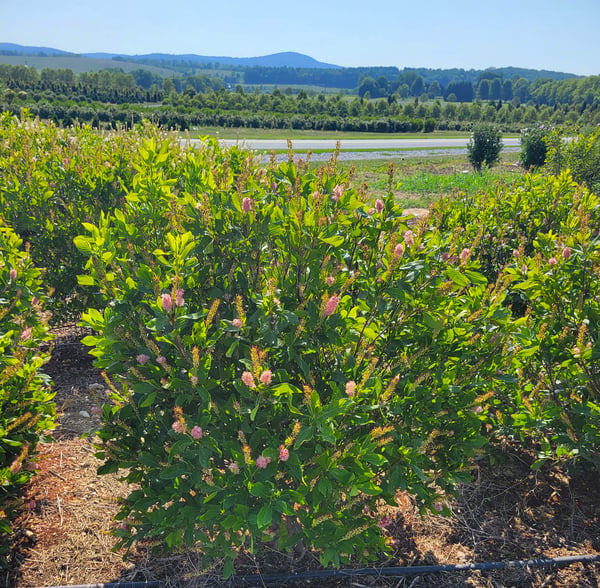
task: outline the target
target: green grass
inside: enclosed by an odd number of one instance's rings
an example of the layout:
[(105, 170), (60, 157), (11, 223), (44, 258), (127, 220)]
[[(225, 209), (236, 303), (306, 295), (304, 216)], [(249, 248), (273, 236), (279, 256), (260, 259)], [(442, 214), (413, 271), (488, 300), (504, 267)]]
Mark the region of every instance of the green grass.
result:
[(205, 136), (217, 137), (221, 139), (237, 139), (241, 140), (264, 139), (316, 139), (424, 139), (433, 137), (454, 138), (468, 138), (471, 134), (467, 132), (445, 131), (438, 131), (431, 133), (381, 133), (301, 130), (285, 129), (262, 129), (240, 128), (206, 127), (201, 127), (189, 133), (190, 138), (197, 138)]
[(464, 192), (468, 194), (473, 194), (484, 190), (498, 182), (506, 182), (508, 178), (507, 174), (500, 171), (486, 170), (479, 174), (472, 171), (465, 170), (460, 172), (456, 172), (452, 174), (437, 174), (429, 172), (419, 172), (409, 176), (402, 177), (397, 187), (400, 191), (408, 193), (429, 194), (437, 195), (458, 192)]
[[(484, 170), (481, 175), (474, 172), (468, 163), (464, 154), (460, 155), (430, 156), (414, 158), (400, 158), (392, 160), (364, 160), (349, 162), (339, 162), (339, 167), (343, 169), (353, 169), (353, 185), (358, 188), (365, 183), (374, 194), (387, 193), (390, 185), (398, 200), (404, 207), (427, 208), (442, 196), (462, 192), (469, 194), (481, 192), (498, 183), (512, 185), (523, 173), (521, 169), (513, 165), (518, 159), (519, 153), (504, 153), (500, 164), (490, 170)], [(390, 162), (393, 164), (393, 176), (390, 184), (389, 171)]]

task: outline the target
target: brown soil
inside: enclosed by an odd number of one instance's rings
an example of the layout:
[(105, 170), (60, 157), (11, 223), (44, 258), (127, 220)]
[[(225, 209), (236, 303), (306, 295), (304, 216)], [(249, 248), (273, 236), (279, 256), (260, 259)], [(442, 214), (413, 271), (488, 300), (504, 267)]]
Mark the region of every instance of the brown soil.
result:
[[(39, 474), (23, 492), (23, 507), (15, 523), (10, 569), (0, 573), (0, 585), (11, 588), (151, 580), (164, 581), (166, 586), (179, 586), (186, 579), (186, 586), (231, 586), (219, 579), (218, 563), (213, 569), (203, 566), (197, 553), (186, 553), (163, 557), (151, 556), (146, 546), (138, 546), (124, 562), (123, 554), (110, 551), (115, 541), (109, 532), (118, 524), (111, 519), (119, 510), (119, 499), (128, 493), (127, 485), (114, 475), (97, 476), (92, 433), (100, 424), (91, 411), (94, 395), (103, 393), (103, 378), (92, 366), (85, 349), (74, 340), (59, 341), (46, 370), (55, 382), (57, 406), (60, 410), (60, 428), (55, 432), (56, 443), (39, 446)], [(533, 473), (530, 468), (533, 458), (522, 449), (508, 446), (498, 450), (494, 467), (483, 461), (475, 465), (473, 483), (461, 487), (458, 498), (449, 505), (454, 516), (419, 516), (409, 498), (400, 495), (388, 529), (395, 555), (376, 565), (407, 566), (517, 560), (587, 554), (600, 556), (600, 485), (597, 472), (590, 470), (569, 474), (565, 467), (549, 468)], [(350, 577), (301, 583), (281, 581), (272, 585), (354, 586), (411, 587), (600, 587), (600, 562), (554, 567), (538, 567), (397, 577)], [(260, 555), (241, 554), (236, 568), (240, 575), (278, 574), (319, 569), (318, 558), (308, 551), (301, 559), (266, 548)]]

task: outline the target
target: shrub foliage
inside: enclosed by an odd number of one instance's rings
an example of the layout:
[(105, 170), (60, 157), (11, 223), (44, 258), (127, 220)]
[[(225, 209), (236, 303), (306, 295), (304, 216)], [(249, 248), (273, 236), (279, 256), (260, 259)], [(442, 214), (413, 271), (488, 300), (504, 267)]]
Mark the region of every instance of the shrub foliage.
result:
[(370, 201), (347, 187), (347, 178), (328, 168), (314, 174), (287, 162), (267, 172), (246, 159), (238, 175), (222, 163), (215, 143), (199, 154), (188, 153), (175, 187), (164, 150), (149, 142), (143, 147), (127, 205), (77, 239), (77, 246), (91, 257), (83, 281), (104, 294), (106, 309), (85, 313), (83, 322), (100, 333), (86, 340), (113, 381), (112, 401), (104, 406), (101, 455), (106, 461), (102, 472), (128, 468), (127, 480), (141, 484), (125, 503), (121, 515), (128, 527), (119, 531), (126, 545), (136, 538), (165, 536), (169, 546), (199, 542), (207, 553), (235, 557), (232, 547), (251, 546), (252, 538), (278, 542), (283, 549), (304, 541), (320, 551), (323, 565), (374, 556), (386, 546), (376, 513), (380, 501), (393, 502), (399, 490), (412, 493), (423, 507), (431, 509), (468, 474), (467, 459), (484, 446), (491, 383), (497, 379), (502, 338), (498, 333), (510, 314), (502, 305), (503, 295), (479, 273), (467, 250), (454, 251), (425, 229), (413, 232), (391, 196)]
[(22, 248), (22, 242), (12, 230), (0, 223), (0, 565), (5, 557), (7, 547), (4, 540), (10, 531), (9, 519), (17, 502), (16, 497), (17, 489), (28, 481), (33, 474), (32, 459), (38, 442), (45, 432), (51, 430), (56, 422), (49, 381), (39, 370), (48, 358), (48, 354), (39, 350), (40, 344), (50, 339), (41, 306), (43, 299), (40, 272), (32, 263), (28, 252)]
[(502, 148), (501, 131), (488, 124), (481, 124), (475, 126), (470, 140), (467, 146), (467, 150), (468, 160), (476, 171), (480, 173), (483, 166), (491, 167), (499, 161), (500, 155)]

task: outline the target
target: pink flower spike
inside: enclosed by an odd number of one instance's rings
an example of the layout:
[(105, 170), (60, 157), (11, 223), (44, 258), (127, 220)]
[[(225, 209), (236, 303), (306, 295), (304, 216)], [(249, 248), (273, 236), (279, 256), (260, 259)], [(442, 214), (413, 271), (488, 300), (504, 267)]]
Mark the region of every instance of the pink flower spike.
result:
[(242, 381), (246, 386), (250, 388), (254, 388), (256, 387), (252, 373), (248, 371), (244, 371), (241, 377)]
[(166, 365), (167, 361), (165, 357), (163, 356), (158, 356), (156, 359), (156, 361), (159, 365), (164, 366)]
[(412, 231), (408, 230), (406, 231), (405, 231), (403, 235), (404, 241), (408, 247), (412, 246), (414, 243), (414, 235)]
[(461, 251), (460, 258), (462, 264), (465, 264), (468, 259), (470, 255), (470, 250), (467, 248), (465, 248)]
[(334, 276), (329, 276), (326, 278), (326, 282), (328, 286), (330, 286), (334, 284), (335, 280)]
[(26, 340), (30, 338), (32, 334), (33, 330), (32, 327), (27, 327), (21, 334), (20, 338), (22, 339), (20, 340)]
[(329, 316), (333, 315), (339, 303), (339, 297), (336, 295), (332, 295), (329, 299), (323, 311), (324, 316)]
[(172, 299), (170, 294), (162, 294), (161, 297), (162, 304), (162, 308), (165, 312), (169, 312), (172, 310), (173, 302), (172, 304)]
[(238, 474), (240, 471), (239, 465), (235, 462), (232, 462), (228, 464), (227, 467), (233, 474)]
[(395, 247), (394, 249), (394, 253), (393, 253), (395, 258), (400, 258), (403, 256), (404, 250), (404, 246), (402, 243), (398, 243)]
[(197, 376), (196, 375), (192, 375), (190, 378), (191, 383), (195, 386), (197, 385), (199, 380)]
[(562, 253), (563, 259), (567, 260), (570, 257), (571, 253), (571, 248), (567, 246), (568, 247), (564, 247)]
[(141, 365), (145, 365), (150, 359), (150, 357), (148, 355), (144, 354), (138, 354), (136, 357), (136, 361)]
[(9, 276), (11, 281), (12, 281), (16, 280), (17, 276), (17, 272), (14, 268), (9, 271)]
[(270, 385), (272, 380), (272, 372), (269, 370), (265, 370), (261, 373), (260, 378), (260, 382), (265, 385)]
[(196, 425), (192, 429), (190, 433), (193, 439), (197, 440), (201, 439), (203, 435), (203, 431), (202, 428)]
[(260, 469), (266, 469), (270, 462), (271, 462), (271, 458), (260, 455), (256, 460), (256, 466)]
[(282, 461), (287, 461), (289, 458), (289, 451), (285, 446), (281, 446), (279, 450), (279, 460)]
[(185, 433), (185, 425), (179, 420), (175, 420), (172, 425), (172, 429), (176, 432), (181, 434)]
[(518, 250), (516, 249), (514, 250), (513, 250), (512, 254), (515, 259), (519, 259), (518, 258), (520, 254)]
[(176, 292), (176, 297), (175, 302), (176, 306), (180, 307), (184, 305), (185, 304), (184, 297), (184, 290), (179, 288)]
[(385, 207), (384, 202), (380, 199), (376, 199), (375, 204), (375, 208), (376, 212), (380, 213), (383, 212), (383, 211)]
[(252, 207), (252, 201), (249, 197), (244, 197), (242, 201), (242, 209), (245, 213), (249, 213)]
[(341, 198), (343, 194), (343, 190), (341, 186), (337, 185), (333, 188), (332, 199), (336, 202), (338, 202), (340, 198)]
[(357, 385), (355, 381), (351, 380), (346, 383), (345, 390), (346, 395), (351, 398), (355, 395)]
[(232, 326), (236, 328), (241, 329), (243, 325), (242, 321), (238, 318), (234, 318), (232, 322)]
[(553, 266), (557, 264), (557, 260), (556, 257), (552, 257), (548, 259), (548, 264), (551, 266)]

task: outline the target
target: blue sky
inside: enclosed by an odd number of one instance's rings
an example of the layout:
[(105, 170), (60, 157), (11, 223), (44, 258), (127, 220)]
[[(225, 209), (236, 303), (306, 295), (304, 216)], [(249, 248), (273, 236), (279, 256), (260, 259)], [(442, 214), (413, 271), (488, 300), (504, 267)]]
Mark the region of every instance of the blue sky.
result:
[(0, 41), (39, 46), (48, 46), (74, 52), (171, 53), (190, 53), (246, 57), (289, 51), (305, 53), (321, 61), (346, 66), (383, 66), (482, 69), (489, 67), (512, 66), (554, 70), (586, 75), (600, 74), (600, 0), (343, 0), (228, 0), (52, 0), (0, 0)]

